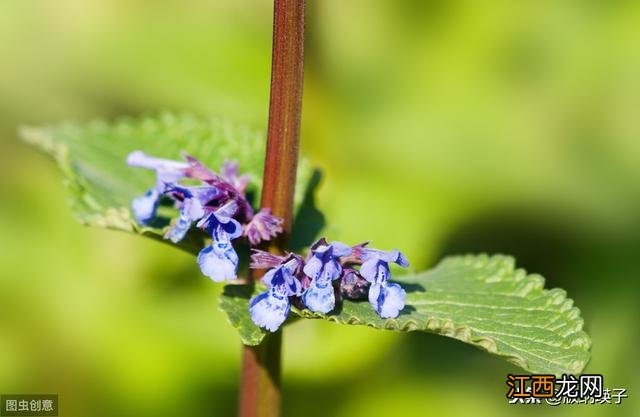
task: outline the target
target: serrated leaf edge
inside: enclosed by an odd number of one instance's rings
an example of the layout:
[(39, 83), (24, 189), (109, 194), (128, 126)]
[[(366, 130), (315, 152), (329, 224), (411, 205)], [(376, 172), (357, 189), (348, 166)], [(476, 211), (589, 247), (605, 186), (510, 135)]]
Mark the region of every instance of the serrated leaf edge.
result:
[[(476, 267), (487, 267), (492, 263), (499, 262), (507, 267), (502, 268), (497, 276), (488, 277), (488, 279), (503, 281), (513, 277), (515, 281), (526, 280), (532, 284), (525, 286), (526, 292), (520, 296), (524, 298), (536, 290), (540, 290), (542, 295), (551, 301), (549, 305), (561, 306), (559, 310), (567, 320), (576, 322), (574, 331), (561, 337), (566, 338), (574, 337), (569, 347), (581, 347), (587, 351), (591, 348), (591, 339), (583, 330), (584, 321), (580, 316), (580, 310), (573, 305), (573, 300), (567, 297), (566, 291), (560, 288), (544, 289), (545, 278), (538, 274), (527, 274), (525, 270), (521, 268), (515, 269), (515, 259), (510, 256), (498, 254), (490, 256), (486, 254), (472, 255), (453, 256), (445, 258), (432, 269), (419, 275), (426, 275), (436, 272), (438, 268), (444, 267), (449, 262), (457, 262), (461, 260)], [(335, 323), (353, 325), (361, 325), (375, 328), (402, 332), (423, 331), (450, 337), (472, 345), (503, 358), (508, 361), (524, 369), (529, 369), (528, 363), (523, 356), (511, 353), (500, 351), (494, 338), (486, 336), (476, 336), (470, 327), (463, 325), (459, 325), (448, 319), (443, 320), (432, 316), (422, 323), (410, 319), (401, 324), (398, 319), (386, 319), (382, 328), (376, 322), (364, 320), (351, 315), (347, 320), (343, 320), (338, 316), (313, 312), (307, 309), (301, 310), (292, 306), (291, 312), (303, 318), (328, 320)], [(584, 361), (575, 360), (568, 366), (573, 373), (580, 373), (588, 363), (588, 359)]]

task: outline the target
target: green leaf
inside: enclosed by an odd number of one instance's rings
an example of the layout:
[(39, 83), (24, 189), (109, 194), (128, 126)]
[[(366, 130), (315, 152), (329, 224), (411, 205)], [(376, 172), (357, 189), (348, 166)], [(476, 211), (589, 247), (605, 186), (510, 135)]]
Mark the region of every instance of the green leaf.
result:
[(247, 345), (258, 345), (262, 340), (266, 334), (266, 332), (254, 324), (251, 319), (249, 313), (249, 302), (252, 297), (265, 290), (263, 287), (251, 285), (243, 285), (227, 284), (220, 298), (220, 309), (227, 314), (229, 323), (237, 330), (243, 343)]
[[(365, 325), (380, 329), (387, 329), (399, 331), (426, 331), (458, 339), (497, 355), (533, 373), (580, 373), (590, 358), (590, 338), (582, 331), (583, 323), (579, 311), (561, 289), (545, 290), (542, 276), (533, 274), (529, 275), (522, 269), (515, 269), (513, 258), (506, 256), (469, 255), (446, 258), (433, 269), (422, 273), (400, 277), (397, 281), (407, 290), (406, 306), (397, 319), (382, 319), (374, 312), (367, 301), (358, 302), (345, 300), (337, 312), (327, 315), (292, 308), (293, 313), (302, 317), (325, 319), (343, 324)], [(234, 314), (247, 316), (244, 321), (249, 320), (247, 303), (238, 303), (234, 308)], [(249, 341), (253, 344), (259, 341), (255, 336)]]
[[(20, 130), (23, 140), (37, 147), (54, 158), (65, 175), (65, 182), (71, 192), (72, 206), (77, 217), (83, 224), (127, 231), (162, 240), (169, 218), (176, 215), (172, 210), (165, 210), (166, 218), (160, 220), (152, 227), (142, 227), (133, 219), (129, 209), (132, 198), (143, 194), (155, 184), (154, 171), (126, 166), (126, 157), (131, 151), (139, 149), (151, 155), (179, 160), (183, 151), (192, 155), (215, 171), (219, 170), (225, 160), (238, 160), (241, 172), (251, 175), (250, 190), (254, 190), (253, 201), (259, 201), (259, 191), (262, 179), (265, 142), (263, 134), (244, 127), (238, 127), (219, 119), (202, 118), (185, 114), (162, 113), (156, 116), (137, 118), (122, 118), (112, 123), (94, 121), (84, 124), (68, 123), (54, 126), (34, 127), (25, 127)], [(192, 253), (197, 253), (204, 245), (205, 234), (194, 228), (178, 246)], [(296, 206), (301, 205), (305, 192), (305, 185), (311, 178), (311, 170), (303, 159), (299, 165), (297, 185)]]

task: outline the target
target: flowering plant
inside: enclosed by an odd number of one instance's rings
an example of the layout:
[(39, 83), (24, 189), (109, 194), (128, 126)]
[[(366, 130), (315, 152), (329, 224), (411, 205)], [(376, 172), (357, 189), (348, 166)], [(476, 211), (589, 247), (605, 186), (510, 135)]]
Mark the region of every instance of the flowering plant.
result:
[[(76, 214), (84, 224), (126, 231), (161, 240), (196, 255), (201, 272), (215, 282), (226, 282), (219, 304), (243, 342), (243, 364), (239, 411), (242, 416), (276, 416), (279, 411), (280, 352), (282, 329), (288, 318), (322, 319), (345, 325), (365, 325), (376, 329), (429, 332), (455, 338), (499, 356), (533, 373), (548, 374), (579, 373), (589, 360), (590, 339), (584, 331), (580, 312), (562, 289), (544, 290), (544, 278), (515, 268), (515, 259), (502, 255), (471, 255), (447, 257), (430, 270), (399, 275), (392, 280), (391, 267), (408, 268), (408, 260), (400, 250), (381, 250), (370, 247), (368, 242), (351, 245), (319, 237), (325, 223), (311, 221), (316, 213), (307, 163), (298, 161), (303, 63), (304, 4), (303, 0), (276, 0), (274, 8), (274, 45), (271, 101), (266, 143), (262, 135), (212, 119), (166, 113), (139, 119), (122, 119), (114, 123), (95, 122), (84, 125), (64, 125), (22, 129), (23, 138), (53, 156), (66, 176)], [(251, 271), (242, 270), (242, 258), (251, 258)], [(155, 172), (153, 180), (145, 171), (130, 168), (142, 167)], [(157, 157), (175, 158), (183, 150), (184, 162)], [(221, 166), (219, 174), (207, 168)]]
[[(144, 225), (154, 221), (161, 198), (169, 198), (180, 213), (163, 237), (175, 243), (183, 239), (193, 224), (211, 236), (211, 242), (198, 253), (197, 260), (203, 274), (216, 282), (236, 280), (239, 259), (231, 241), (243, 236), (253, 247), (282, 233), (282, 219), (271, 214), (270, 208), (263, 208), (255, 214), (245, 195), (245, 190), (249, 180), (248, 175), (238, 176), (238, 162), (225, 162), (220, 174), (216, 174), (195, 158), (188, 155), (184, 155), (185, 163), (149, 156), (139, 150), (130, 153), (127, 158), (127, 165), (155, 170), (156, 176), (155, 186), (132, 200), (131, 209), (136, 220)], [(311, 311), (325, 314), (334, 310), (337, 296), (359, 299), (368, 287), (368, 298), (372, 307), (381, 318), (396, 318), (404, 307), (406, 294), (399, 284), (390, 282), (389, 262), (404, 267), (409, 266), (409, 262), (399, 250), (385, 251), (369, 248), (367, 242), (352, 247), (337, 241), (328, 243), (324, 237), (312, 244), (307, 258), (291, 253), (280, 257), (258, 249), (253, 249), (251, 268), (269, 270), (261, 279), (268, 289), (250, 300), (249, 309), (252, 321), (258, 326), (274, 333), (284, 322), (290, 311), (290, 298), (294, 298)], [(199, 185), (185, 185), (179, 182), (186, 179), (197, 180)]]
[[(122, 230), (158, 239), (195, 255), (202, 274), (216, 282), (225, 282), (220, 305), (248, 351), (258, 357), (272, 351), (283, 327), (299, 318), (327, 320), (345, 325), (359, 325), (398, 331), (425, 331), (456, 338), (499, 356), (534, 373), (579, 373), (589, 359), (590, 338), (583, 332), (579, 311), (560, 289), (545, 290), (543, 278), (516, 268), (513, 258), (502, 255), (467, 255), (446, 258), (433, 268), (423, 272), (395, 273), (394, 268), (408, 268), (409, 262), (400, 250), (378, 250), (369, 243), (347, 244), (321, 237), (322, 230), (309, 221), (318, 208), (313, 207), (312, 189), (304, 186), (313, 183), (306, 161), (298, 167), (297, 181), (303, 193), (294, 199), (293, 210), (299, 228), (293, 227), (293, 240), (298, 242), (295, 251), (272, 249), (292, 226), (270, 206), (256, 207), (257, 195), (264, 201), (267, 189), (259, 189), (262, 167), (254, 151), (247, 153), (243, 149), (260, 149), (265, 143), (260, 136), (238, 128), (233, 135), (220, 135), (220, 122), (183, 115), (164, 114), (135, 121), (127, 119), (112, 124), (90, 123), (84, 126), (66, 125), (23, 129), (23, 138), (53, 155), (66, 175), (77, 215), (84, 224)], [(204, 154), (188, 140), (206, 128), (223, 154)], [(178, 155), (180, 147), (189, 152), (182, 161), (153, 157), (149, 154)], [(279, 363), (276, 359), (259, 359), (256, 370)], [(105, 147), (111, 149), (109, 158), (102, 157)], [(221, 166), (218, 174), (206, 166)], [(243, 379), (243, 390), (250, 388), (249, 382)], [(246, 139), (239, 145), (238, 134)], [(253, 357), (247, 352), (245, 364)]]
[[(251, 245), (256, 245), (263, 241), (267, 241), (282, 232), (282, 219), (272, 215), (270, 209), (264, 208), (255, 213), (247, 199), (245, 193), (249, 179), (248, 175), (238, 176), (238, 163), (225, 161), (219, 176), (193, 157), (185, 154), (185, 163), (147, 156), (141, 151), (134, 151), (128, 155), (127, 162), (130, 166), (141, 167), (154, 170), (156, 174), (156, 182), (154, 188), (149, 189), (144, 195), (134, 198), (131, 205), (133, 214), (137, 221), (144, 225), (154, 220), (159, 202), (162, 197), (170, 198), (180, 211), (177, 219), (163, 237), (175, 243), (183, 239), (193, 223), (197, 222), (196, 226), (206, 231), (212, 238), (211, 244), (202, 249), (198, 255), (198, 263), (203, 274), (218, 282), (237, 278), (238, 256), (231, 242), (242, 236), (247, 238)], [(184, 179), (197, 180), (201, 184), (194, 186), (183, 185), (179, 181)]]

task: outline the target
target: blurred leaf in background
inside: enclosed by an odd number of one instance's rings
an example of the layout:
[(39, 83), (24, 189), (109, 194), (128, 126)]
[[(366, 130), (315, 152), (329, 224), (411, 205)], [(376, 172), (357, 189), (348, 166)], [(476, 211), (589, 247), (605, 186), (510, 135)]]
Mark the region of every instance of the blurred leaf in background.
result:
[[(304, 153), (325, 172), (316, 203), (330, 220), (329, 238), (351, 241), (373, 238), (377, 247), (402, 247), (418, 271), (430, 266), (444, 254), (485, 251), (512, 253), (524, 268), (544, 274), (550, 287), (563, 286), (579, 305), (593, 341), (592, 358), (586, 372), (603, 374), (607, 385), (638, 391), (638, 258), (640, 250), (640, 66), (640, 3), (629, 1), (438, 1), (308, 1), (308, 34), (302, 142)], [(201, 277), (190, 256), (160, 244), (109, 231), (85, 229), (72, 220), (59, 174), (52, 163), (17, 142), (17, 125), (115, 116), (167, 109), (225, 117), (263, 129), (267, 118), (272, 13), (270, 1), (6, 0), (0, 3), (0, 167), (2, 194), (0, 207), (0, 389), (4, 392), (59, 392), (64, 416), (111, 416), (228, 415), (235, 410), (239, 363), (239, 340), (216, 305), (221, 288)], [(284, 351), (285, 415), (340, 415), (437, 414), (491, 416), (558, 414), (569, 416), (639, 415), (640, 407), (631, 397), (622, 406), (550, 407), (514, 407), (505, 403), (505, 376), (518, 369), (455, 341), (422, 334), (403, 335), (313, 321), (294, 324), (286, 330)], [(323, 408), (308, 409), (311, 397), (328, 398)]]

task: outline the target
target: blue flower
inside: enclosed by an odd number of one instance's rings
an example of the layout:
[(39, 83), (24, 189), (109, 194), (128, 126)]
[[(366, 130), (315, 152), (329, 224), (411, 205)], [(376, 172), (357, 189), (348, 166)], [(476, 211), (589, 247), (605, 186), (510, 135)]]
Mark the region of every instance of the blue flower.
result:
[(166, 233), (164, 237), (176, 243), (183, 239), (190, 227), (192, 222), (200, 219), (205, 216), (205, 205), (217, 197), (222, 193), (216, 187), (210, 186), (186, 187), (175, 185), (167, 185), (165, 192), (173, 196), (181, 204), (180, 214), (177, 220), (171, 229)]
[(324, 238), (316, 242), (311, 249), (312, 255), (304, 267), (303, 272), (311, 279), (311, 283), (309, 287), (302, 296), (303, 303), (311, 310), (316, 312), (327, 313), (334, 309), (335, 305), (335, 296), (332, 281), (339, 278), (342, 272), (342, 267), (339, 261), (340, 256), (341, 257), (350, 255), (352, 251), (351, 247), (340, 242), (333, 242), (329, 245)]
[(220, 241), (214, 241), (199, 252), (197, 259), (201, 272), (215, 282), (219, 282), (236, 279), (237, 275), (238, 257), (236, 252), (229, 240), (224, 240)]
[(388, 264), (391, 262), (395, 263), (403, 267), (408, 267), (409, 263), (405, 256), (398, 250), (386, 251), (382, 251), (374, 249), (364, 248), (361, 256), (364, 261), (360, 269), (360, 274), (368, 281), (372, 283), (379, 283), (387, 281), (390, 277), (390, 272)]
[(368, 297), (370, 303), (379, 316), (383, 318), (396, 318), (404, 307), (405, 303), (406, 294), (405, 290), (401, 288), (399, 284), (386, 282), (375, 283), (370, 286)]
[(383, 318), (393, 318), (397, 317), (400, 311), (404, 308), (406, 293), (398, 284), (388, 282), (391, 276), (388, 263), (392, 262), (404, 267), (410, 266), (405, 256), (399, 250), (387, 251), (381, 251), (373, 249), (363, 248), (361, 256), (364, 261), (359, 271), (361, 276), (371, 283), (369, 290), (369, 302), (379, 315)]
[(204, 227), (212, 236), (212, 243), (208, 246), (201, 250), (197, 258), (198, 263), (203, 274), (214, 281), (218, 282), (226, 280), (234, 280), (237, 276), (238, 256), (230, 241), (242, 235), (242, 226), (232, 217), (237, 209), (235, 202), (231, 201), (223, 206), (200, 220), (197, 227)]
[(258, 326), (266, 329), (271, 332), (275, 332), (282, 324), (286, 319), (290, 310), (290, 304), (288, 296), (282, 294), (273, 288), (258, 295), (251, 299), (249, 309), (252, 321)]
[[(164, 237), (176, 243), (183, 239), (193, 222), (199, 220), (218, 207), (223, 206), (232, 201), (234, 205), (234, 211), (230, 216), (243, 224), (243, 233), (254, 246), (263, 241), (269, 240), (282, 232), (283, 219), (272, 215), (270, 208), (262, 208), (259, 212), (255, 213), (245, 194), (249, 181), (249, 175), (239, 175), (238, 162), (224, 162), (221, 175), (212, 171), (197, 159), (187, 154), (182, 154), (186, 162), (181, 162), (152, 157), (141, 151), (133, 151), (127, 157), (127, 163), (131, 166), (153, 169), (156, 173), (156, 185), (142, 196), (134, 198), (131, 206), (134, 218), (140, 223), (147, 225), (155, 218), (160, 199), (164, 195), (171, 197), (180, 210), (180, 214)], [(226, 226), (229, 221), (210, 221), (207, 226), (209, 233), (214, 234), (221, 223), (223, 229), (233, 229), (233, 231), (226, 230), (227, 234), (234, 234), (236, 230), (235, 223)], [(202, 182), (201, 186), (183, 186), (179, 181), (185, 178)]]
[(147, 191), (143, 196), (135, 197), (132, 201), (132, 210), (135, 220), (142, 224), (146, 224), (155, 217), (155, 215), (161, 193), (156, 187)]
[(134, 198), (132, 205), (132, 211), (135, 219), (142, 224), (147, 224), (155, 216), (160, 196), (164, 193), (166, 184), (175, 182), (184, 177), (190, 164), (148, 156), (143, 152), (138, 150), (130, 153), (127, 158), (127, 164), (130, 166), (151, 169), (156, 171), (156, 186), (146, 192), (144, 196)]
[(282, 264), (268, 271), (263, 277), (261, 281), (268, 287), (268, 290), (254, 297), (250, 300), (249, 309), (252, 321), (258, 326), (274, 332), (279, 328), (286, 319), (290, 310), (290, 302), (289, 297), (299, 295), (302, 289), (300, 282), (295, 276), (299, 271), (301, 262), (298, 256), (292, 255), (285, 260)]

